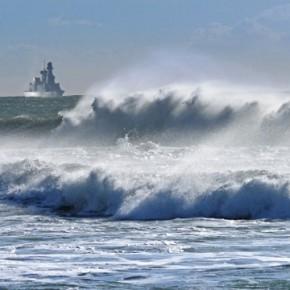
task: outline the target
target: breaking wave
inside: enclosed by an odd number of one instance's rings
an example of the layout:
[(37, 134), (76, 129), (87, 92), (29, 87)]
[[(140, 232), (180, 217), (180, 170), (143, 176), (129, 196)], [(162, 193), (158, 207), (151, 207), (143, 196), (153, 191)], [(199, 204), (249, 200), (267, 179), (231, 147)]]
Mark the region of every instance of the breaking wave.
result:
[(281, 219), (290, 218), (290, 195), (289, 180), (284, 176), (273, 174), (267, 171), (243, 171), (223, 173), (206, 173), (163, 176), (159, 177), (155, 175), (133, 174), (110, 173), (103, 169), (82, 167), (71, 164), (62, 165), (57, 168), (49, 163), (27, 160), (2, 166), (0, 178), (0, 198), (2, 203), (13, 203), (23, 206), (32, 206), (42, 209), (51, 210), (59, 214), (67, 214), (78, 216), (110, 217), (114, 219), (121, 219), (144, 220), (198, 217), (236, 219), (258, 219), (262, 218)]
[(34, 135), (37, 139), (40, 134), (46, 137), (45, 143), (49, 144), (72, 145), (115, 145), (118, 139), (128, 136), (131, 141), (142, 142), (151, 141), (164, 145), (214, 144), (219, 145), (290, 145), (290, 102), (286, 101), (287, 93), (276, 95), (274, 91), (268, 93), (256, 91), (252, 93), (246, 92), (238, 88), (223, 88), (207, 85), (194, 86), (180, 85), (170, 85), (160, 88), (136, 91), (111, 90), (107, 88), (90, 93), (86, 97), (72, 96), (52, 99), (40, 98), (27, 101), (23, 98), (2, 98), (0, 112), (0, 135), (29, 136)]
[[(27, 106), (28, 114), (19, 115), (20, 106), (14, 113), (9, 111), (10, 105), (2, 108), (4, 117), (0, 121), (0, 132), (15, 132), (15, 139), (11, 138), (11, 146), (2, 141), (0, 169), (0, 202), (61, 214), (80, 216), (109, 217), (115, 219), (147, 220), (198, 217), (235, 219), (290, 218), (289, 166), (287, 161), (290, 151), (265, 145), (290, 145), (290, 102), (275, 99), (275, 105), (267, 105), (262, 96), (255, 95), (251, 97), (230, 92), (200, 89), (177, 86), (135, 92), (99, 91), (82, 99), (75, 109), (70, 110), (79, 99), (63, 98), (52, 103), (47, 100), (30, 100), (36, 104)], [(16, 150), (12, 145), (23, 147), (19, 132), (39, 132), (24, 150)], [(192, 147), (202, 149), (190, 156)], [(220, 151), (214, 152), (214, 148), (224, 148)], [(101, 144), (112, 146), (88, 146)], [(18, 102), (11, 100), (13, 107)], [(243, 152), (243, 146), (249, 151)]]
[(276, 105), (277, 109), (269, 109), (261, 100), (261, 96), (254, 96), (245, 100), (241, 97), (237, 99), (235, 93), (225, 95), (224, 99), (219, 96), (215, 100), (213, 91), (209, 97), (207, 92), (203, 93), (202, 89), (190, 89), (172, 88), (168, 87), (154, 90), (129, 93), (110, 92), (110, 94), (101, 92), (97, 97), (91, 95), (74, 110), (65, 114), (63, 121), (59, 128), (54, 132), (56, 136), (66, 138), (71, 142), (83, 140), (87, 142), (98, 142), (102, 144), (114, 144), (118, 139), (128, 135), (133, 139), (142, 140), (149, 140), (163, 144), (171, 144), (175, 145), (194, 144), (204, 142), (212, 142), (235, 145), (262, 144), (289, 144), (290, 124), (290, 103), (287, 102), (281, 105)]

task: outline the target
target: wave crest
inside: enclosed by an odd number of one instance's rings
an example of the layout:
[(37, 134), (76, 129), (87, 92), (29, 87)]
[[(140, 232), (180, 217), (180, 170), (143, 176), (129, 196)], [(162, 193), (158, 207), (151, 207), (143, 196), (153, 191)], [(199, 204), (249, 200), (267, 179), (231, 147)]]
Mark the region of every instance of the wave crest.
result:
[[(116, 140), (123, 137), (128, 134), (142, 140), (146, 139), (163, 144), (174, 144), (195, 143), (225, 135), (230, 130), (233, 136), (232, 140), (236, 139), (240, 136), (239, 141), (242, 135), (244, 140), (248, 139), (249, 135), (254, 135), (250, 132), (253, 126), (250, 122), (254, 119), (260, 123), (260, 114), (258, 102), (246, 102), (240, 106), (235, 106), (228, 104), (221, 104), (217, 105), (217, 102), (212, 103), (203, 99), (196, 90), (185, 93), (183, 91), (166, 89), (151, 91), (148, 98), (148, 92), (141, 92), (134, 94), (130, 94), (126, 97), (116, 102), (109, 100), (101, 96), (93, 100), (90, 105), (89, 109), (83, 110), (81, 118), (75, 116), (72, 112), (65, 116), (61, 125), (56, 131), (56, 135), (66, 137), (71, 140), (77, 140), (84, 139), (88, 142), (97, 140), (101, 143), (109, 143), (114, 144)], [(233, 133), (238, 127), (242, 127), (248, 130), (250, 134), (245, 134)]]
[(182, 176), (160, 177), (145, 176), (141, 174), (134, 177), (110, 174), (103, 170), (97, 168), (93, 169), (79, 167), (72, 164), (68, 164), (56, 169), (50, 164), (37, 161), (26, 161), (8, 165), (1, 168), (1, 174), (0, 185), (2, 202), (12, 202), (24, 206), (31, 205), (52, 210), (58, 213), (64, 213), (79, 216), (86, 215), (100, 217), (111, 217), (115, 219), (124, 219), (143, 220), (199, 217), (237, 219), (257, 219), (262, 218), (281, 219), (290, 218), (290, 200), (289, 181), (283, 176), (273, 175), (266, 171), (246, 171), (221, 174), (195, 174)]

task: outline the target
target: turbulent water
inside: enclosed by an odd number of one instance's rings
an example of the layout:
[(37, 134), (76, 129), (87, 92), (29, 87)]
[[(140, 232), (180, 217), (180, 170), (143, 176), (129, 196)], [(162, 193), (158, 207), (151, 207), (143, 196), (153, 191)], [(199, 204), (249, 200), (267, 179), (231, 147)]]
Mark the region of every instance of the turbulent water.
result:
[(53, 99), (13, 97), (0, 99), (0, 216), (0, 286), (9, 289), (132, 289), (140, 288), (195, 289), (221, 288), (225, 289), (270, 288), (285, 289), (290, 287), (290, 248), (289, 243), (290, 229), (290, 146), (290, 106), (284, 93), (267, 102), (257, 92), (246, 98), (231, 91), (224, 95), (222, 103), (200, 90), (174, 87), (134, 92), (101, 91), (88, 97), (71, 96)]

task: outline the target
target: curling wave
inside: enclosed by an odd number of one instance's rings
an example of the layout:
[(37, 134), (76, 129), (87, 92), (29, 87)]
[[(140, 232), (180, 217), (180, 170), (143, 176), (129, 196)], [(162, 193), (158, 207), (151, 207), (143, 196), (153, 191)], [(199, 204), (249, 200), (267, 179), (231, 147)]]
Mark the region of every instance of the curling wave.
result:
[[(84, 140), (88, 143), (95, 142), (110, 144), (114, 144), (118, 138), (128, 135), (139, 140), (150, 140), (164, 144), (182, 145), (187, 144), (198, 144), (202, 142), (213, 142), (233, 145), (264, 144), (289, 144), (290, 127), (288, 121), (290, 114), (289, 103), (284, 103), (275, 111), (266, 109), (261, 101), (250, 100), (233, 103), (225, 100), (220, 102), (216, 100), (210, 101), (208, 96), (195, 89), (185, 91), (181, 89), (161, 88), (155, 90), (123, 94), (111, 93), (108, 97), (105, 93), (93, 98), (88, 96), (86, 105), (82, 104), (70, 113), (64, 115), (64, 119), (55, 134), (67, 139), (71, 142)], [(234, 92), (231, 98), (235, 99)]]
[(258, 219), (262, 218), (281, 219), (290, 218), (290, 201), (289, 180), (284, 176), (273, 174), (267, 171), (255, 170), (242, 171), (223, 173), (206, 173), (163, 176), (137, 174), (133, 175), (129, 174), (125, 175), (107, 172), (103, 169), (97, 168), (92, 169), (74, 164), (61, 165), (57, 170), (52, 164), (43, 162), (26, 160), (2, 166), (0, 178), (0, 196), (1, 202), (11, 202), (23, 206), (32, 205), (41, 209), (45, 208), (58, 213), (79, 216), (111, 217), (115, 219), (149, 220), (156, 219), (167, 219), (197, 217), (234, 219)]

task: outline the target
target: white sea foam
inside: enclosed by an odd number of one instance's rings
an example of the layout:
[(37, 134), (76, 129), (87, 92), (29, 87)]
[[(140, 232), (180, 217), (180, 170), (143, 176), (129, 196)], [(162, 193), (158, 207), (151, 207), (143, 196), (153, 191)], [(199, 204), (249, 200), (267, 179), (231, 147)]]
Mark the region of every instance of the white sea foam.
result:
[[(273, 90), (266, 93), (256, 88), (253, 95), (245, 88), (225, 84), (203, 83), (194, 85), (180, 84), (150, 88), (131, 90), (132, 85), (121, 89), (117, 81), (88, 94), (75, 109), (64, 114), (62, 124), (53, 132), (48, 132), (45, 139), (39, 141), (23, 151), (16, 149), (0, 156), (0, 180), (1, 198), (3, 202), (14, 202), (21, 205), (29, 205), (75, 215), (109, 216), (116, 219), (165, 219), (193, 217), (210, 217), (236, 219), (277, 218), (290, 218), (289, 177), (288, 151), (278, 146), (289, 144), (290, 125), (290, 106), (281, 96), (275, 100)], [(110, 144), (110, 147), (96, 147), (96, 144)], [(280, 145), (270, 147), (264, 145)]]
[[(216, 288), (287, 287), (289, 262), (290, 174), (290, 148), (280, 144), (287, 144), (289, 106), (283, 99), (269, 107), (260, 99), (242, 98), (236, 102), (211, 100), (202, 89), (183, 90), (179, 87), (175, 90), (165, 88), (126, 94), (116, 104), (102, 95), (85, 98), (84, 106), (65, 114), (63, 124), (53, 133), (44, 130), (42, 137), (33, 138), (24, 133), (13, 136), (7, 134), (7, 143), (1, 139), (0, 162), (0, 212), (1, 216), (0, 269), (1, 274), (0, 285), (7, 288), (73, 288), (82, 285), (88, 288), (102, 288), (106, 285), (124, 288), (149, 287)], [(112, 144), (99, 147), (99, 143)], [(180, 277), (187, 277), (180, 284)]]
[(247, 88), (227, 84), (209, 83), (201, 83), (195, 85), (177, 84), (156, 88), (132, 91), (127, 91), (123, 88), (109, 85), (88, 94), (75, 109), (64, 114), (63, 122), (55, 131), (52, 138), (61, 138), (71, 144), (115, 144), (116, 140), (128, 134), (140, 140), (151, 140), (166, 145), (202, 144), (203, 143), (233, 145), (253, 145), (257, 144), (274, 145), (289, 144), (289, 137), (290, 128), (287, 121), (290, 117), (289, 103), (285, 99), (285, 94), (269, 89)]
[[(45, 161), (45, 157), (38, 160), (27, 160), (1, 165), (1, 202), (11, 202), (24, 206), (32, 205), (40, 208), (46, 208), (58, 213), (77, 215), (89, 215), (99, 217), (111, 217), (117, 219), (139, 219), (143, 220), (197, 217), (207, 217), (237, 219), (277, 218), (290, 218), (290, 203), (289, 178), (286, 171), (273, 171), (270, 158), (266, 163), (254, 164), (258, 159), (241, 164), (239, 159), (231, 160), (225, 168), (223, 157), (219, 156), (223, 150), (215, 151), (192, 148), (183, 149), (163, 148), (150, 143), (145, 144), (121, 146), (118, 150), (112, 147), (107, 153), (99, 151), (100, 155), (86, 155), (82, 163), (66, 162), (60, 158), (58, 162), (54, 161)], [(241, 149), (235, 149), (231, 152), (225, 152), (224, 157), (233, 158), (238, 153), (246, 158), (252, 154)], [(267, 154), (273, 157), (281, 157), (283, 150), (278, 153), (270, 150)], [(200, 154), (207, 154), (203, 161), (199, 158)]]

